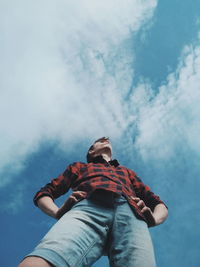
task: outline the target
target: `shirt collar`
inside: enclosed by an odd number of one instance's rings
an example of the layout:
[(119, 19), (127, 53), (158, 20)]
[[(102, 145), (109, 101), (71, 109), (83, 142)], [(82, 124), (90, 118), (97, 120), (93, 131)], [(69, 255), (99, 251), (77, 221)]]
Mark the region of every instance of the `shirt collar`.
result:
[(115, 159), (108, 162), (100, 155), (101, 156), (95, 156), (97, 157), (93, 158), (92, 162), (95, 163), (109, 163), (109, 164), (114, 166), (115, 167), (119, 166), (119, 162)]

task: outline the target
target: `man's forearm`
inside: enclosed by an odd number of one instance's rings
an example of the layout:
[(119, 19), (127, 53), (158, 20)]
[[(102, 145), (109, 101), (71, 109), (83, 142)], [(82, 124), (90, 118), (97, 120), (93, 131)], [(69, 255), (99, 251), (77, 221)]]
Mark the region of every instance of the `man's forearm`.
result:
[(166, 219), (168, 215), (168, 210), (164, 204), (159, 204), (154, 208), (153, 215), (155, 219), (156, 225), (158, 225), (164, 222)]
[(39, 198), (37, 202), (38, 206), (43, 212), (52, 217), (56, 219), (57, 219), (57, 213), (59, 209), (57, 206), (50, 197), (46, 196)]

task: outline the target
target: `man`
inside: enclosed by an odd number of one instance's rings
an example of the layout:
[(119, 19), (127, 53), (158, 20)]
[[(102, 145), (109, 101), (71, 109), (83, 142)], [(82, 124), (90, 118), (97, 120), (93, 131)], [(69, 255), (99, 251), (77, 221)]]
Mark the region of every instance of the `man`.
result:
[[(112, 160), (112, 147), (108, 138), (102, 137), (94, 142), (87, 154), (87, 163), (76, 162), (68, 166), (64, 173), (41, 189), (36, 195), (34, 199), (35, 204), (45, 213), (59, 220), (51, 229), (31, 254), (28, 255), (21, 263), (18, 267), (47, 267), (52, 266), (61, 267), (90, 266), (95, 262), (103, 255), (108, 255), (110, 266), (117, 267), (125, 266), (130, 267), (155, 267), (155, 261), (153, 248), (148, 228), (154, 226), (161, 224), (167, 218), (168, 212), (166, 206), (157, 195), (150, 191), (150, 188), (143, 183), (132, 170), (120, 165), (117, 160)], [(71, 188), (74, 192), (71, 197), (65, 202), (61, 208), (57, 207), (53, 200), (66, 192)]]

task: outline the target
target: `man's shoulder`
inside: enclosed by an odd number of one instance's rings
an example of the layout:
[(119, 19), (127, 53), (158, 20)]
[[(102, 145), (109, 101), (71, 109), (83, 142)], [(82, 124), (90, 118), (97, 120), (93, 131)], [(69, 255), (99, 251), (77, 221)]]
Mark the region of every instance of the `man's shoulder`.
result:
[(87, 163), (79, 161), (75, 162), (74, 162), (68, 165), (66, 169), (66, 171), (74, 174), (78, 175), (82, 169), (86, 167)]
[(119, 165), (119, 167), (127, 171), (130, 175), (137, 176), (136, 172), (134, 170), (127, 167), (123, 165)]
[(75, 167), (80, 168), (84, 166), (87, 166), (87, 163), (79, 161), (77, 161), (72, 163), (68, 166), (71, 167)]

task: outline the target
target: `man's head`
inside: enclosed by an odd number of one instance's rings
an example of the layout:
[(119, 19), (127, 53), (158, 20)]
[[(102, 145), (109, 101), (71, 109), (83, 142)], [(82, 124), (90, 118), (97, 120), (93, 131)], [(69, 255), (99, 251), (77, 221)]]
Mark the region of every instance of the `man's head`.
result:
[(111, 160), (112, 156), (112, 147), (108, 137), (104, 137), (97, 139), (94, 143), (89, 149), (87, 153), (87, 163), (92, 162), (93, 158), (94, 158), (101, 155), (102, 156), (107, 160)]

